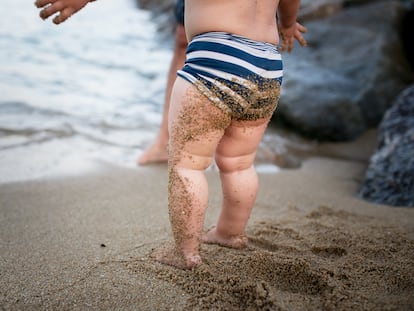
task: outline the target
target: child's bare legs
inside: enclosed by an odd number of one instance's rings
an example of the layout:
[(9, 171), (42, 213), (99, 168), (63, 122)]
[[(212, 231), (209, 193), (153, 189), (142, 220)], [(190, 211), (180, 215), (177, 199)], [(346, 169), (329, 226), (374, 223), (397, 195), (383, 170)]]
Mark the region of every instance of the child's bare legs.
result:
[(151, 164), (149, 163), (166, 162), (168, 159), (167, 146), (169, 137), (168, 128), (168, 117), (171, 93), (173, 85), (176, 78), (176, 72), (183, 67), (185, 59), (185, 52), (188, 44), (185, 33), (184, 26), (180, 24), (177, 24), (175, 32), (175, 42), (173, 58), (172, 58), (167, 78), (167, 84), (165, 92), (165, 100), (163, 110), (163, 115), (162, 120), (158, 134), (155, 140), (143, 153), (137, 160), (137, 164), (142, 165)]
[(223, 198), (221, 213), (216, 227), (212, 229), (203, 236), (203, 242), (208, 243), (212, 243), (234, 248), (244, 248), (247, 244), (247, 238), (245, 234), (245, 229), (253, 206), (255, 201), (258, 188), (258, 178), (253, 164), (257, 148), (261, 140), (270, 119), (261, 119), (254, 121), (244, 121), (232, 122), (231, 126), (227, 129), (216, 151), (216, 162), (220, 170), (220, 175), (222, 184)]
[(204, 221), (204, 217), (208, 202), (208, 186), (204, 171), (210, 164), (217, 146), (226, 128), (230, 123), (230, 117), (220, 109), (211, 104), (209, 100), (198, 92), (195, 87), (181, 78), (177, 78), (172, 93), (169, 121), (170, 140), (169, 147), (169, 183), (168, 187), (169, 199), (169, 212), (175, 245), (169, 249), (157, 250), (155, 256), (158, 261), (181, 268), (189, 268), (199, 265), (201, 261), (199, 251)]

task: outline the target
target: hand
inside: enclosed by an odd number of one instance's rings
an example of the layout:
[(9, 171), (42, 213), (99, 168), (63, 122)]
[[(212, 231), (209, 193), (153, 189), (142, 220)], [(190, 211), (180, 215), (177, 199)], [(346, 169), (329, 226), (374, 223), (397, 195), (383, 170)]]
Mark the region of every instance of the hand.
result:
[(52, 15), (59, 13), (53, 20), (54, 24), (59, 24), (67, 20), (70, 16), (74, 14), (83, 8), (90, 0), (35, 0), (35, 6), (42, 9), (39, 14), (42, 19), (46, 19)]
[(296, 39), (299, 43), (303, 47), (307, 45), (307, 43), (305, 39), (302, 34), (307, 32), (307, 30), (304, 26), (297, 22), (291, 26), (286, 28), (280, 27), (280, 32), (282, 41), (282, 45), (281, 46), (280, 51), (286, 51), (286, 49), (289, 53), (292, 51), (294, 44), (294, 39)]

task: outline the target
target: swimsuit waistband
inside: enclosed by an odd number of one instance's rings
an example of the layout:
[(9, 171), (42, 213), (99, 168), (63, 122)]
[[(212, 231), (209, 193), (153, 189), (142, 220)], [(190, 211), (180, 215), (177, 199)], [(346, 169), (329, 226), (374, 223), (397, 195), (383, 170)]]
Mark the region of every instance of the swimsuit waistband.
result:
[(275, 45), (267, 42), (257, 41), (240, 35), (224, 32), (215, 31), (213, 32), (208, 32), (199, 34), (193, 37), (190, 43), (197, 41), (208, 41), (212, 39), (218, 40), (235, 41), (249, 46), (256, 49), (262, 50), (271, 51), (275, 53), (279, 53), (279, 48)]

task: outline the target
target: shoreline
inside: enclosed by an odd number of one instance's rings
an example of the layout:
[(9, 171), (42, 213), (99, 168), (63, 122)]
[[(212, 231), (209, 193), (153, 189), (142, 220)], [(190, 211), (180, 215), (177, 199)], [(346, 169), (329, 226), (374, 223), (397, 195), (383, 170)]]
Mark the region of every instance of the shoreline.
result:
[[(11, 183), (20, 182), (94, 174), (108, 166), (138, 170), (142, 168), (151, 167), (164, 164), (151, 164), (143, 166), (136, 166), (136, 160), (145, 147), (126, 148), (103, 145), (86, 147), (85, 143), (82, 138), (70, 137), (38, 143), (29, 144), (1, 150), (0, 155), (2, 162), (0, 169), (0, 185)], [(368, 130), (356, 139), (348, 142), (316, 142), (302, 137), (287, 129), (270, 126), (267, 131), (259, 147), (255, 163), (258, 172), (271, 174), (279, 172), (284, 169), (298, 169), (306, 159), (316, 156), (364, 162), (368, 162), (376, 147), (377, 129)], [(209, 170), (215, 170), (214, 163)]]
[[(406, 310), (414, 308), (414, 269), (411, 262), (414, 257), (414, 210), (369, 203), (356, 198), (354, 194), (365, 168), (362, 162), (320, 157), (307, 158), (299, 169), (285, 169), (275, 174), (259, 174), (259, 195), (248, 226), (249, 250), (241, 252), (212, 245), (202, 245), (203, 266), (194, 271), (181, 271), (155, 262), (150, 258), (151, 250), (171, 239), (167, 207), (167, 171), (165, 165), (144, 167), (134, 170), (105, 165), (96, 172), (84, 175), (5, 184), (0, 187), (2, 252), (1, 277), (2, 298), (0, 304), (5, 310), (30, 309), (99, 309), (180, 310), (185, 309), (202, 310), (206, 307), (239, 310), (248, 308), (259, 309), (264, 308), (290, 310), (333, 308), (340, 310), (351, 310), (357, 305), (360, 310), (371, 310), (379, 307)], [(220, 191), (217, 173), (212, 170), (207, 173), (211, 195), (205, 223), (206, 229), (214, 225), (220, 207)]]

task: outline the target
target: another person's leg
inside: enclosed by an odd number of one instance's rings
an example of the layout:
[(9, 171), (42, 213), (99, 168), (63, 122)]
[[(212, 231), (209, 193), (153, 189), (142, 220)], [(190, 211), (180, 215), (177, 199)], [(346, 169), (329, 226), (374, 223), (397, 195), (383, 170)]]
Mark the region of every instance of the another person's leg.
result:
[(205, 213), (208, 203), (208, 185), (205, 175), (205, 170), (211, 163), (217, 146), (223, 135), (225, 129), (230, 123), (230, 116), (215, 106), (191, 84), (179, 77), (175, 83), (172, 94), (169, 121), (170, 142), (169, 147), (169, 183), (168, 187), (169, 201), (169, 215), (175, 244), (170, 248), (157, 250), (154, 254), (157, 260), (163, 263), (183, 268), (189, 268), (199, 265), (201, 261), (199, 250), (202, 235)]
[(168, 160), (167, 147), (169, 137), (168, 130), (168, 117), (171, 94), (172, 89), (176, 76), (176, 72), (183, 67), (185, 60), (185, 54), (188, 42), (186, 38), (184, 26), (180, 24), (177, 24), (175, 34), (175, 44), (173, 57), (171, 61), (167, 79), (167, 83), (165, 93), (165, 98), (162, 121), (160, 126), (158, 134), (155, 140), (143, 153), (137, 160), (137, 164), (142, 165), (160, 162), (165, 162)]
[(208, 243), (212, 243), (234, 248), (244, 248), (247, 244), (247, 239), (245, 231), (256, 197), (258, 189), (258, 177), (254, 167), (254, 161), (257, 148), (262, 138), (270, 118), (253, 121), (234, 121), (224, 134), (217, 149), (215, 159), (220, 171), (223, 195), (222, 209), (216, 227), (212, 229), (203, 236), (203, 242)]

